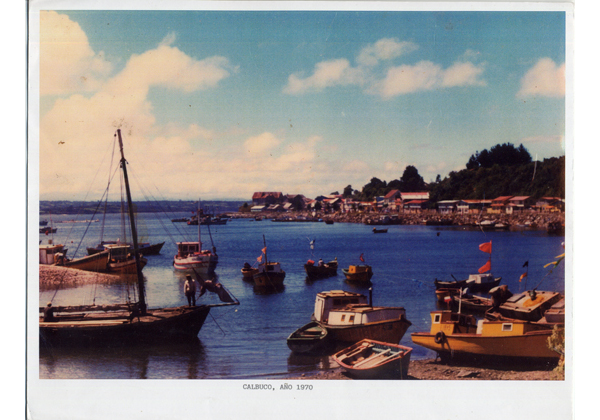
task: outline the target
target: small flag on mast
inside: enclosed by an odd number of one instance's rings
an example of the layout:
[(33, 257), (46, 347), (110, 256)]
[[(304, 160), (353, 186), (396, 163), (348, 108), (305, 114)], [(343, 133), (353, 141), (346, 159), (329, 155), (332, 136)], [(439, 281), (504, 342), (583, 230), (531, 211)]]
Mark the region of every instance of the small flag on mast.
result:
[(365, 254), (361, 254), (360, 257), (359, 256), (361, 262), (365, 262), (363, 255)]
[(491, 254), (492, 252), (492, 241), (485, 243), (479, 245), (479, 249), (483, 252), (485, 252)]
[(491, 270), (491, 262), (489, 259), (488, 262), (477, 271), (481, 274)]

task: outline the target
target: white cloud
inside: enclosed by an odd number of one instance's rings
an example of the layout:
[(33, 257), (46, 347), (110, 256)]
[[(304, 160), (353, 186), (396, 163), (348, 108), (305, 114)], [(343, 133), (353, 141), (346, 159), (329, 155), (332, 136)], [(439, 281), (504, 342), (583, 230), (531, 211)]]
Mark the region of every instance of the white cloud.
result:
[(554, 61), (549, 58), (542, 58), (530, 69), (527, 72), (521, 80), (521, 87), (517, 95), (521, 97), (530, 96), (557, 97), (564, 97), (565, 93), (565, 64), (557, 65)]
[(54, 11), (40, 11), (40, 95), (55, 95), (70, 94), (76, 92), (88, 92), (97, 90), (100, 85), (112, 71), (113, 65), (105, 59), (103, 52), (95, 53), (90, 46), (86, 35), (78, 24), (72, 21), (65, 15), (61, 15)]
[(362, 83), (361, 70), (351, 67), (349, 61), (344, 58), (317, 63), (311, 76), (304, 78), (298, 73), (290, 75), (288, 79), (288, 83), (282, 92), (290, 94), (299, 94), (309, 92), (317, 92), (323, 90), (324, 88), (339, 85), (343, 85), (358, 84)]
[(361, 65), (368, 66), (373, 66), (378, 64), (382, 60), (390, 60), (411, 52), (417, 49), (417, 45), (411, 42), (401, 41), (395, 38), (384, 38), (362, 49), (358, 56), (356, 61)]
[[(89, 96), (78, 94), (56, 100), (50, 110), (40, 117), (40, 192), (42, 197), (67, 197), (77, 192), (88, 190), (103, 157), (107, 155), (115, 129), (122, 128), (128, 156), (134, 156), (137, 162), (146, 162), (149, 168), (141, 173), (159, 181), (170, 191), (185, 190), (178, 180), (179, 173), (191, 180), (197, 177), (198, 168), (205, 168), (208, 155), (203, 147), (215, 137), (214, 131), (194, 124), (182, 127), (171, 124), (163, 126), (157, 124), (152, 103), (147, 99), (150, 87), (157, 86), (189, 92), (216, 87), (220, 81), (236, 71), (224, 57), (211, 57), (201, 60), (194, 59), (176, 48), (169, 46), (176, 38), (170, 33), (157, 48), (132, 56), (121, 72), (106, 80), (96, 80), (93, 93)], [(58, 45), (63, 42), (42, 42), (40, 55), (59, 59), (53, 68), (42, 65), (40, 69), (47, 93), (67, 93), (74, 89), (88, 94), (88, 86), (68, 85), (63, 78), (54, 78), (54, 69), (66, 66), (69, 62), (77, 64), (87, 55), (77, 52), (73, 58), (67, 54), (61, 63)], [(88, 57), (91, 50), (79, 47), (87, 46), (87, 38), (79, 26), (65, 16), (50, 12), (44, 13), (46, 26), (67, 38), (77, 40), (76, 51), (87, 51)], [(105, 187), (98, 185), (91, 193), (96, 193)]]
[(485, 86), (486, 82), (479, 77), (484, 71), (483, 64), (475, 65), (469, 62), (459, 62), (455, 63), (450, 67), (444, 70), (441, 66), (430, 61), (422, 61), (412, 65), (405, 65), (389, 68), (385, 78), (374, 83), (371, 87), (368, 92), (374, 94), (380, 95), (383, 99), (388, 99), (399, 95), (442, 88), (446, 88), (464, 86)]

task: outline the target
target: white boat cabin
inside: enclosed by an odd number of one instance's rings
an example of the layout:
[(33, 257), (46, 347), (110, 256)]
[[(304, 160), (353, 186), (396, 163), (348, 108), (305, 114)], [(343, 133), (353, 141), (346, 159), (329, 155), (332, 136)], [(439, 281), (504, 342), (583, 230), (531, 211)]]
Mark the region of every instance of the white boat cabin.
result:
[(64, 250), (64, 245), (60, 244), (53, 244), (51, 239), (47, 245), (39, 245), (39, 263), (46, 265), (54, 264), (57, 261), (55, 260), (56, 254), (60, 253), (64, 255), (65, 251)]
[(361, 294), (337, 290), (332, 291), (317, 293), (315, 305), (314, 316), (317, 321), (327, 322), (330, 311), (347, 307), (349, 305), (368, 304), (367, 297)]
[(401, 319), (405, 314), (404, 308), (378, 307), (372, 307), (366, 304), (357, 306), (353, 305), (344, 309), (339, 309), (330, 311), (328, 317), (327, 324), (333, 326), (356, 325), (360, 325), (396, 319)]
[(185, 257), (192, 254), (200, 253), (201, 244), (198, 242), (178, 242), (177, 245), (178, 249), (178, 253), (177, 256), (181, 257)]
[(132, 252), (131, 248), (127, 245), (105, 245), (105, 250), (109, 250), (109, 259), (113, 261), (124, 261), (132, 257)]

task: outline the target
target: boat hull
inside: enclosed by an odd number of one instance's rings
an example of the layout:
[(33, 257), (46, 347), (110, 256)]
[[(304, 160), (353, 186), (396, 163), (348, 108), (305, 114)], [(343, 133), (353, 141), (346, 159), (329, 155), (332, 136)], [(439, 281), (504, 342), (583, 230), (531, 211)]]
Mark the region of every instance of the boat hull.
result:
[(205, 305), (194, 307), (181, 307), (156, 309), (149, 311), (147, 316), (131, 317), (129, 313), (124, 311), (116, 313), (97, 313), (73, 316), (67, 315), (58, 317), (56, 322), (45, 322), (40, 318), (39, 328), (40, 346), (98, 345), (102, 346), (120, 343), (158, 341), (195, 338), (201, 329), (210, 310), (210, 306)]
[(108, 260), (109, 258), (108, 251), (103, 251), (93, 255), (67, 261), (63, 265), (68, 268), (73, 268), (86, 271), (99, 272), (108, 272)]
[(399, 319), (395, 319), (365, 324), (344, 326), (333, 326), (320, 322), (321, 325), (326, 328), (328, 333), (336, 344), (345, 343), (355, 343), (364, 339), (368, 339), (390, 343), (398, 344), (412, 323), (403, 318)]
[[(137, 270), (136, 266), (135, 259), (132, 259), (125, 261), (109, 262), (107, 271), (110, 273), (119, 274), (136, 274)], [(143, 269), (147, 263), (147, 259), (143, 258), (140, 258), (140, 269)]]
[(338, 266), (337, 263), (331, 262), (320, 267), (313, 264), (305, 264), (304, 267), (308, 277), (311, 279), (316, 279), (332, 277), (337, 275), (337, 270)]
[[(138, 248), (139, 253), (145, 256), (148, 255), (156, 255), (160, 254), (160, 252), (165, 242), (155, 244), (139, 244), (139, 250)], [(104, 244), (117, 244), (116, 240), (109, 242), (104, 242), (95, 247), (91, 247), (87, 248), (88, 255), (93, 255), (97, 253), (101, 252), (105, 249)], [(129, 247), (133, 250), (132, 246)]]
[(286, 274), (286, 273), (282, 271), (280, 272), (269, 272), (271, 273), (260, 272), (254, 275), (253, 278), (255, 286), (260, 287), (266, 288), (275, 287), (282, 287)]
[(192, 256), (181, 258), (175, 256), (173, 265), (176, 270), (181, 271), (195, 271), (201, 274), (208, 274), (212, 273), (216, 269), (218, 262), (218, 257), (215, 255), (201, 255), (199, 256)]
[(411, 334), (413, 343), (433, 350), (446, 357), (475, 357), (488, 358), (493, 357), (547, 360), (559, 360), (559, 355), (548, 348), (547, 341), (552, 334), (552, 330), (542, 330), (540, 331), (531, 331), (522, 335), (508, 336), (484, 336), (477, 334), (458, 334), (446, 335), (440, 343), (436, 343), (436, 335), (434, 334), (420, 332)]
[(351, 267), (348, 269), (341, 269), (348, 282), (362, 283), (366, 283), (366, 284), (370, 283), (372, 276), (373, 276), (373, 272), (370, 266), (355, 266), (355, 268)]

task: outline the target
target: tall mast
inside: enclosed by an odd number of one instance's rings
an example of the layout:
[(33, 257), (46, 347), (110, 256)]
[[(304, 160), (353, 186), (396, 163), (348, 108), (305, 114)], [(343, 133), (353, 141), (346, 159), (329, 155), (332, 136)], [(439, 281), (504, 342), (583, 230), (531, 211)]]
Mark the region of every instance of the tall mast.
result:
[(200, 208), (200, 197), (199, 199), (197, 208), (197, 212), (198, 230), (198, 235), (199, 251), (203, 250), (202, 249), (201, 236), (201, 227)]
[(121, 134), (121, 130), (117, 129), (121, 158), (121, 167), (123, 171), (129, 214), (132, 236), (137, 275), (138, 280), (139, 302), (140, 311), (142, 315), (146, 314), (145, 290), (144, 285), (139, 253), (138, 240), (135, 222), (132, 202), (126, 166), (126, 160), (124, 156), (122, 139)]

